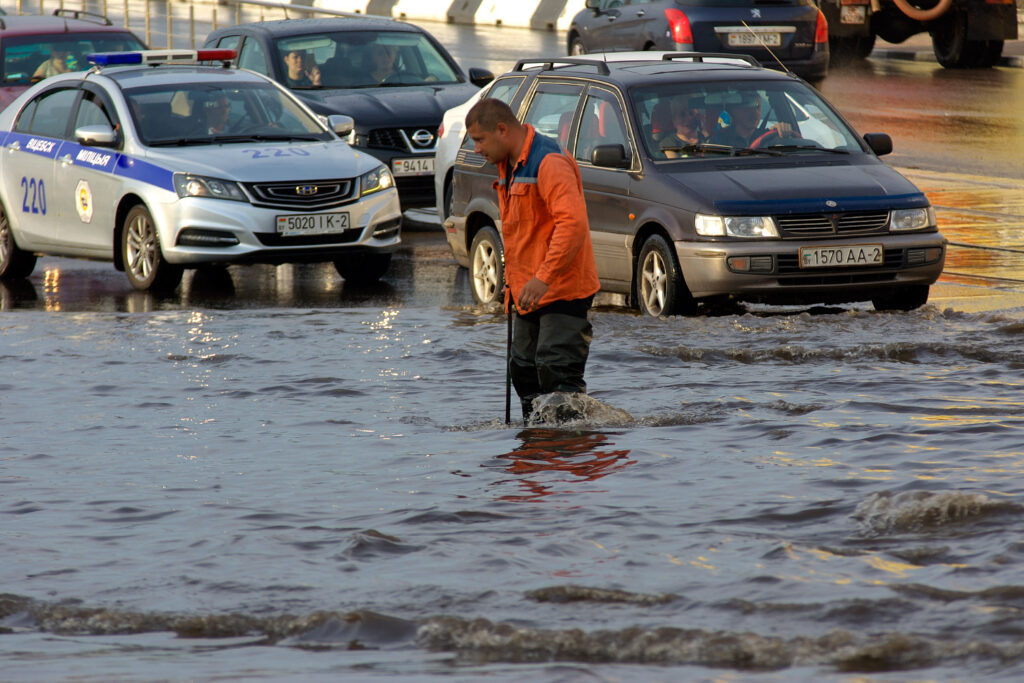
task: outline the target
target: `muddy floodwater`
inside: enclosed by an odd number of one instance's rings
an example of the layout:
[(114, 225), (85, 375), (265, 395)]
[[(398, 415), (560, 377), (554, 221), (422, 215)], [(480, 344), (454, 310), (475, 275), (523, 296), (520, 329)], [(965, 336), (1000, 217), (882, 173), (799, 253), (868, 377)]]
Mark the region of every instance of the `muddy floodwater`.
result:
[(970, 314), (930, 305), (911, 313), (881, 313), (855, 306), (790, 312), (752, 309), (714, 317), (655, 320), (610, 307), (598, 309), (588, 378), (595, 405), (581, 423), (528, 429), (504, 425), (504, 316), (463, 303), (393, 305), (324, 299), (324, 306), (254, 308), (177, 303), (149, 311), (8, 311), (0, 316), (0, 515), (0, 678), (19, 681), (282, 680), (647, 681), (714, 680), (817, 681), (1020, 680), (1024, 673), (1024, 490), (1024, 310)]

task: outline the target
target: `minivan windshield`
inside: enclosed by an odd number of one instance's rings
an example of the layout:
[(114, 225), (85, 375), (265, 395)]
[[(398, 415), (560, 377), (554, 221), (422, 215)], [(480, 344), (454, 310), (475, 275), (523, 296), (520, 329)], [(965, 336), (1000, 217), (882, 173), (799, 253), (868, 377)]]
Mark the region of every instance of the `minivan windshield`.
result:
[(798, 83), (781, 83), (734, 82), (730, 83), (689, 83), (667, 84), (637, 88), (631, 92), (631, 98), (644, 143), (652, 159), (694, 159), (720, 155), (759, 154), (769, 155), (823, 153), (841, 154), (864, 151), (863, 147), (855, 133), (810, 88)]
[(143, 144), (154, 146), (207, 144), (231, 142), (311, 140), (328, 140), (333, 136), (288, 95), (269, 83), (240, 84), (236, 83), (199, 82), (186, 84), (161, 85), (131, 88), (124, 91), (138, 135)]

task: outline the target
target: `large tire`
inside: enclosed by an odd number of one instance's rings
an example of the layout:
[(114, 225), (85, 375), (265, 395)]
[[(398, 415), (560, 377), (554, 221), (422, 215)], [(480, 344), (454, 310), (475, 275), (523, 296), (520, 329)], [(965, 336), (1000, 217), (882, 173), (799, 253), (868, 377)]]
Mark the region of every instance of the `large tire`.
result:
[(867, 58), (873, 50), (876, 38), (873, 33), (865, 36), (831, 37), (829, 42), (830, 56), (830, 64), (838, 66), (860, 62)]
[(374, 284), (380, 280), (390, 267), (392, 257), (391, 253), (361, 253), (340, 257), (334, 261), (334, 265), (340, 276), (344, 278), (347, 284), (359, 287)]
[(901, 288), (884, 295), (873, 298), (872, 303), (876, 311), (912, 311), (922, 306), (927, 302), (930, 287), (926, 285), (914, 285)]
[(931, 33), (934, 53), (939, 63), (946, 68), (971, 68), (991, 65), (995, 62), (990, 57), (989, 41), (976, 41), (968, 40), (968, 16), (965, 12), (954, 10), (947, 15)]
[(698, 307), (687, 289), (671, 248), (664, 238), (659, 235), (652, 235), (642, 245), (635, 275), (635, 288), (637, 304), (641, 312), (653, 316), (672, 315), (678, 313), (686, 315), (695, 313)]
[(493, 226), (488, 225), (481, 228), (475, 235), (470, 248), (470, 280), (473, 297), (478, 304), (489, 304), (501, 301), (503, 297), (502, 292), (504, 285), (504, 257), (502, 243), (497, 231)]
[(16, 243), (4, 208), (0, 205), (0, 280), (9, 281), (27, 278), (32, 272), (36, 264), (37, 258), (35, 254), (20, 249)]
[(141, 204), (133, 207), (128, 213), (122, 226), (121, 235), (121, 253), (126, 276), (134, 288), (141, 291), (168, 292), (173, 291), (181, 281), (183, 270), (181, 266), (168, 263), (163, 256), (156, 227), (148, 208)]
[(571, 56), (581, 56), (587, 54), (586, 49), (579, 35), (575, 34), (571, 34), (568, 43), (568, 54)]

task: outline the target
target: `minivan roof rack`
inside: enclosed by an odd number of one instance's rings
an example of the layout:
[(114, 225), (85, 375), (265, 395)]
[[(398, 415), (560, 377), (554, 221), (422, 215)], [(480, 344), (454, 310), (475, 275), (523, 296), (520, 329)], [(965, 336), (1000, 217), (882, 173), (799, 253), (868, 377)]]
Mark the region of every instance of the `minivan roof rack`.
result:
[(557, 57), (553, 58), (546, 58), (524, 59), (518, 61), (512, 71), (522, 71), (526, 65), (533, 65), (540, 66), (542, 70), (549, 71), (562, 66), (570, 66), (574, 65), (587, 66), (591, 66), (597, 69), (598, 73), (602, 75), (610, 75), (610, 69), (605, 61), (594, 59), (586, 59), (571, 57)]
[(716, 53), (694, 52), (670, 52), (662, 55), (662, 61), (674, 61), (678, 59), (687, 59), (697, 62), (704, 62), (708, 59), (726, 59), (732, 61), (741, 61), (756, 67), (761, 67), (760, 62), (753, 57), (749, 55), (733, 53)]

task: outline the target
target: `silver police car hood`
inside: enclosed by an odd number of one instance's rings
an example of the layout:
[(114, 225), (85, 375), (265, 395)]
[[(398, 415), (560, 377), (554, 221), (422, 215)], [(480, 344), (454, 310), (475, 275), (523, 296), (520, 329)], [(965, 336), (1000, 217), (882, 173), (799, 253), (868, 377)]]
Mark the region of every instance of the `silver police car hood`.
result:
[(253, 143), (249, 142), (177, 147), (147, 148), (144, 157), (146, 161), (174, 172), (184, 172), (230, 180), (253, 182), (281, 180), (354, 178), (375, 168), (382, 162), (367, 154), (355, 151), (342, 141), (318, 142), (295, 142)]

